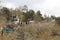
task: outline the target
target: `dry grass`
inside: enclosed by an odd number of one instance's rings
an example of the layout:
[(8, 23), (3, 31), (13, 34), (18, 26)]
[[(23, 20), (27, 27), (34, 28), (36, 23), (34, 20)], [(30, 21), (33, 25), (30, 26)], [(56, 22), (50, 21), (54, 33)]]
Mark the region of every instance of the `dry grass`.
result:
[[(24, 32), (24, 40), (60, 40), (60, 26), (57, 26), (51, 23), (47, 24), (49, 23), (43, 23), (39, 24), (31, 24), (23, 26), (21, 26), (18, 28), (19, 30)], [(3, 38), (3, 40), (12, 40), (10, 36), (6, 33), (4, 33)], [(4, 22), (5, 23), (4, 19), (5, 21), (4, 17), (2, 18), (0, 18), (0, 27), (3, 26)], [(1, 35), (0, 36), (0, 40), (1, 40)], [(1, 34), (1, 31), (0, 33)], [(12, 37), (13, 37), (13, 36), (12, 35)]]
[[(24, 37), (25, 37), (24, 39), (26, 40), (60, 40), (60, 27), (59, 26), (52, 26), (50, 25), (50, 26), (47, 26), (47, 25), (39, 26), (39, 25), (36, 26), (36, 24), (35, 25), (33, 24), (33, 25), (32, 24), (31, 25), (26, 25), (26, 26), (19, 27), (19, 30), (23, 31), (24, 32)], [(9, 36), (7, 37), (7, 34), (4, 35), (4, 40), (11, 40), (11, 37), (9, 37)], [(54, 35), (55, 33), (56, 35)], [(50, 26), (51, 26), (51, 27)], [(53, 33), (54, 32), (54, 33)]]
[[(27, 26), (24, 26), (24, 27), (20, 27), (21, 30), (27, 34), (25, 36), (27, 36), (27, 37), (25, 37), (26, 39), (25, 40), (28, 40), (29, 37), (29, 34), (32, 39), (29, 39), (29, 40), (60, 40), (60, 27), (59, 26), (51, 25), (50, 23), (49, 25), (43, 24), (40, 25), (40, 24), (38, 25), (38, 24), (31, 24)], [(42, 25), (42, 26), (41, 26)], [(28, 35), (28, 36), (27, 35)], [(28, 37), (28, 38), (27, 37)]]

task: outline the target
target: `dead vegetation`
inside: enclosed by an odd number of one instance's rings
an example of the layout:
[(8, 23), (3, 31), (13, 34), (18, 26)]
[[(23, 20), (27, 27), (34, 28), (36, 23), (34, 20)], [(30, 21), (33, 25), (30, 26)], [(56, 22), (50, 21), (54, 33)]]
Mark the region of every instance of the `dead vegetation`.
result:
[[(48, 22), (48, 23), (45, 22), (45, 23), (43, 22), (43, 23), (28, 24), (29, 25), (19, 26), (18, 28), (15, 28), (21, 31), (23, 31), (24, 35), (23, 35), (24, 37), (23, 37), (23, 40), (60, 40), (60, 26), (57, 25), (54, 25), (54, 23), (50, 22), (50, 23)], [(10, 37), (8, 33), (3, 33), (3, 36), (1, 36), (1, 32), (0, 32), (0, 39), (1, 39), (1, 37), (3, 37), (3, 40), (12, 40), (12, 37), (14, 37), (12, 35)], [(1, 20), (0, 20), (0, 27), (3, 27), (4, 25), (3, 25), (6, 22), (4, 17), (0, 18)], [(11, 37), (12, 36), (12, 37)]]

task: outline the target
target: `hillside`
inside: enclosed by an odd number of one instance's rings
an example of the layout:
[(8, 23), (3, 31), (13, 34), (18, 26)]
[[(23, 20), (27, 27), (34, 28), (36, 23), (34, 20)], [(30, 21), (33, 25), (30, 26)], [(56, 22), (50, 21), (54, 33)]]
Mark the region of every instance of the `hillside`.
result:
[[(23, 40), (60, 40), (60, 26), (57, 26), (51, 23), (52, 22), (48, 23), (44, 22), (46, 23), (40, 23), (30, 24), (22, 26), (20, 26), (17, 28), (15, 28), (23, 32), (23, 34), (19, 33), (23, 36), (19, 36), (22, 37)], [(7, 34), (9, 33), (3, 33), (3, 40), (10, 40), (15, 39), (16, 40), (14, 37), (16, 36), (16, 32), (14, 33)], [(2, 18), (0, 24), (2, 22), (3, 24), (4, 20)], [(15, 34), (15, 36), (11, 36), (14, 34)], [(0, 38), (2, 37), (1, 35)], [(0, 32), (0, 34), (1, 34), (1, 33)]]

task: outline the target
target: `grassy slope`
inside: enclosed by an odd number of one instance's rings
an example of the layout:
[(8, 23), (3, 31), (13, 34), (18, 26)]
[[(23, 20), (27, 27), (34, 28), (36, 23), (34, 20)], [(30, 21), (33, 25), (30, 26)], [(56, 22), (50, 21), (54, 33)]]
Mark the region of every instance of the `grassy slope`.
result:
[[(27, 25), (20, 27), (19, 26), (19, 30), (23, 31), (24, 33), (24, 40), (60, 40), (60, 26), (54, 26), (51, 22), (50, 24), (46, 23), (48, 24), (44, 23), (40, 23), (42, 24), (33, 24)], [(5, 18), (1, 16), (0, 19), (0, 27), (4, 25), (3, 24), (5, 23)], [(10, 35), (8, 35), (5, 33), (4, 32), (3, 39), (4, 40), (11, 40), (11, 37), (8, 36)], [(1, 32), (0, 31), (0, 33), (1, 33)], [(56, 35), (55, 36), (55, 34), (56, 34)], [(1, 37), (0, 36), (0, 38), (1, 38)]]

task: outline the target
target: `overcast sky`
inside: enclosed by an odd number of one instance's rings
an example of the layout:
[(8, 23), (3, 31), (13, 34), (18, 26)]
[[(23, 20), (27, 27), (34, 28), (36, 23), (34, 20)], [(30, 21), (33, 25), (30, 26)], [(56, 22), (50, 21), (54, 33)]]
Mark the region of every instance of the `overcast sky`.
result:
[(5, 6), (9, 8), (15, 8), (20, 6), (27, 5), (29, 9), (33, 9), (35, 11), (40, 10), (43, 15), (45, 14), (51, 16), (49, 15), (54, 15), (58, 17), (59, 15), (60, 17), (60, 0), (1, 0), (1, 4), (0, 5)]

